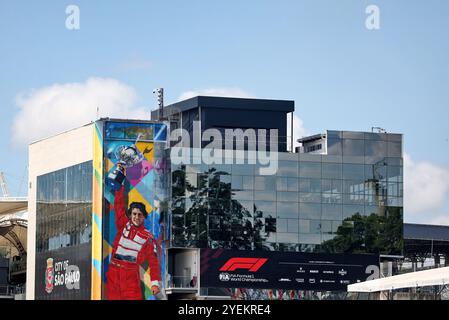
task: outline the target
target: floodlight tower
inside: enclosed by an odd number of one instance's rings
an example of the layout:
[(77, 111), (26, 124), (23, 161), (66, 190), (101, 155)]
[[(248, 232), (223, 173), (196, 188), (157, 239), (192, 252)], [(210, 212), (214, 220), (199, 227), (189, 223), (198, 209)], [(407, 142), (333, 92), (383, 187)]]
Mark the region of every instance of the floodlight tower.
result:
[(159, 120), (162, 120), (163, 116), (164, 98), (164, 89), (162, 88), (158, 88), (154, 90), (153, 89), (153, 93), (157, 95), (157, 100), (159, 111)]

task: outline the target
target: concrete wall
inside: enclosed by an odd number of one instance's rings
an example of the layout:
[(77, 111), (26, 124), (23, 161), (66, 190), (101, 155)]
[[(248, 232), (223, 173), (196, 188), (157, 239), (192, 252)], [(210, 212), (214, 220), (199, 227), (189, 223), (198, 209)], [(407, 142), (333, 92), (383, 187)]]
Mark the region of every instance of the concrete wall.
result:
[(27, 266), (26, 296), (27, 300), (34, 300), (35, 288), (35, 260), (36, 238), (36, 196), (37, 176), (41, 175), (71, 166), (88, 161), (93, 159), (93, 136), (94, 124), (90, 124), (31, 144), (29, 146), (29, 172), (28, 209), (29, 213), (28, 224), (28, 232), (27, 237), (28, 241)]

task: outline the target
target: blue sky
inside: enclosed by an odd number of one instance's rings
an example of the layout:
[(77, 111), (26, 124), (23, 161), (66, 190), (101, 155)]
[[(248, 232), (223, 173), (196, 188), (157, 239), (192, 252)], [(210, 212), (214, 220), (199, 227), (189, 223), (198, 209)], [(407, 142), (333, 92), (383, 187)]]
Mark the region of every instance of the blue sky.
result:
[[(426, 181), (407, 186), (414, 198), (405, 204), (405, 221), (449, 224), (449, 93), (449, 2), (445, 0), (383, 1), (342, 0), (278, 1), (257, 0), (247, 1), (134, 1), (127, 3), (104, 1), (42, 1), (36, 2), (0, 0), (0, 119), (1, 147), (0, 170), (5, 171), (11, 195), (26, 195), (27, 142), (13, 137), (20, 135), (13, 123), (20, 120), (20, 108), (45, 108), (36, 93), (60, 89), (65, 92), (72, 89), (67, 84), (79, 84), (81, 90), (87, 86), (92, 91), (104, 85), (104, 80), (88, 86), (88, 78), (113, 79), (118, 83), (105, 85), (109, 90), (119, 87), (132, 102), (120, 102), (118, 107), (133, 111), (151, 110), (155, 104), (152, 89), (164, 86), (166, 103), (175, 102), (185, 92), (223, 91), (242, 92), (262, 98), (287, 99), (296, 100), (296, 115), (303, 120), (303, 130), (313, 134), (329, 129), (370, 131), (372, 126), (381, 126), (389, 132), (403, 133), (410, 181)], [(366, 6), (376, 4), (380, 10), (380, 30), (368, 30), (365, 26)], [(66, 6), (76, 4), (80, 10), (80, 30), (66, 29)], [(128, 99), (115, 92), (114, 101)], [(24, 96), (22, 104), (16, 99)]]

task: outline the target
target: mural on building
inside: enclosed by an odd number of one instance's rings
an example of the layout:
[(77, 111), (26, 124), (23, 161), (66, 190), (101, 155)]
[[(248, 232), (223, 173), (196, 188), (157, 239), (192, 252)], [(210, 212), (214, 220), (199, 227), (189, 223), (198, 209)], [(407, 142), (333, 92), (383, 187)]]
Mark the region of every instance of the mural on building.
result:
[(165, 183), (166, 169), (164, 154), (166, 131), (165, 125), (152, 123), (108, 122), (105, 124), (103, 150), (104, 159), (103, 212), (103, 299), (119, 299), (148, 300), (165, 299), (164, 293), (164, 282), (165, 259), (164, 254), (165, 214), (162, 213), (166, 199)]

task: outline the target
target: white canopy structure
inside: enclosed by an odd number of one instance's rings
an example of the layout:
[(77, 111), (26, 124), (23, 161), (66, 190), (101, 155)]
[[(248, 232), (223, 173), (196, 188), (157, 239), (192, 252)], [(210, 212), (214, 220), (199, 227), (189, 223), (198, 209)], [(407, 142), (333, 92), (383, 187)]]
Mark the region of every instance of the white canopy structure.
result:
[(348, 285), (347, 292), (374, 292), (394, 290), (404, 288), (411, 288), (428, 286), (445, 285), (449, 285), (449, 267), (442, 267), (433, 269), (403, 274), (389, 277), (372, 280)]
[(28, 203), (26, 197), (20, 198), (0, 198), (0, 247), (16, 248), (9, 252), (15, 255), (19, 254), (22, 255), (26, 255), (27, 249), (27, 236), (28, 214), (27, 207)]

